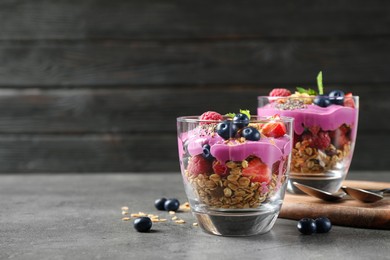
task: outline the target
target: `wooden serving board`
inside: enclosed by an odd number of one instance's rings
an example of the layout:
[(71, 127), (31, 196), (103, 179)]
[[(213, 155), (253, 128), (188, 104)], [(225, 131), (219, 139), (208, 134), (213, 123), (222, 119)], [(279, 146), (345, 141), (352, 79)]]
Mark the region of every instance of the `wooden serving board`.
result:
[[(321, 216), (326, 216), (331, 220), (332, 224), (337, 225), (364, 228), (390, 229), (390, 195), (385, 196), (385, 199), (372, 203), (364, 203), (351, 198), (348, 196), (340, 202), (326, 202), (316, 198), (311, 197), (307, 195), (298, 195), (287, 193), (286, 194), (279, 217), (282, 218), (298, 220), (305, 217), (314, 218)], [(377, 189), (390, 188), (390, 183), (382, 182), (354, 181), (344, 181), (344, 185), (358, 188)]]

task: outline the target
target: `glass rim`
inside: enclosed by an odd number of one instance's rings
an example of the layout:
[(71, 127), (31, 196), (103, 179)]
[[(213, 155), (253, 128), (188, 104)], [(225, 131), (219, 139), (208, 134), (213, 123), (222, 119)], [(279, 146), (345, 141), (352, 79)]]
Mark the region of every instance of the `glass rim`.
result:
[[(271, 99), (269, 98), (273, 99), (286, 98), (297, 99), (302, 98), (300, 99), (309, 98), (314, 98), (317, 96), (303, 96), (299, 97), (283, 96), (258, 96), (257, 99)], [(359, 96), (353, 95), (352, 96), (353, 98), (358, 99), (359, 99)], [(328, 95), (323, 95), (326, 96)]]
[[(251, 115), (251, 120), (250, 118), (249, 123), (263, 123), (272, 122), (270, 121), (276, 122), (293, 123), (294, 119), (293, 117), (279, 116), (279, 118), (274, 118), (270, 116), (265, 116)], [(223, 120), (203, 120), (199, 119), (200, 115), (196, 115), (198, 116), (183, 116), (177, 117), (177, 122), (196, 123), (220, 123), (224, 120), (232, 120), (232, 118), (227, 116), (223, 116)]]

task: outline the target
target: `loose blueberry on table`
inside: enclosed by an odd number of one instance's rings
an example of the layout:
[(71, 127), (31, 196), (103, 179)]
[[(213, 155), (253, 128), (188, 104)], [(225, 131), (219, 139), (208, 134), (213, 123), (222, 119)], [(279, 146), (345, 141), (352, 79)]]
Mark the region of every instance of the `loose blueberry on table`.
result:
[(304, 218), (298, 221), (297, 228), (301, 233), (306, 235), (310, 235), (316, 232), (316, 225), (314, 220), (309, 218)]
[(180, 204), (178, 200), (176, 199), (169, 199), (165, 201), (164, 205), (164, 209), (167, 211), (177, 211), (179, 208)]
[(135, 219), (133, 224), (135, 229), (139, 232), (148, 232), (150, 230), (152, 226), (152, 222), (150, 218), (148, 217), (140, 217)]

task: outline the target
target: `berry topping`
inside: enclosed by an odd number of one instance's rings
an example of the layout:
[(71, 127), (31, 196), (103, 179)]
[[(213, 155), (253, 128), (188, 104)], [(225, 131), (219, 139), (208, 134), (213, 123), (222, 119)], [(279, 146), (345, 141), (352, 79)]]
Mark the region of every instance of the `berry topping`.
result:
[[(214, 111), (208, 111), (204, 113), (200, 116), (200, 118), (198, 119), (203, 120), (210, 120), (219, 121), (223, 120), (223, 116), (220, 114)], [(207, 124), (208, 123), (202, 122), (203, 124)]]
[(152, 222), (150, 218), (148, 217), (140, 217), (135, 219), (133, 225), (135, 229), (139, 232), (147, 232), (151, 229), (152, 225)]
[(220, 123), (219, 123), (216, 129), (218, 134), (219, 135), (226, 140), (230, 138), (235, 136), (238, 130), (236, 125), (231, 123), (231, 121), (226, 120)]
[(341, 126), (340, 128), (334, 131), (330, 132), (330, 136), (335, 147), (339, 149), (341, 148), (350, 141), (348, 128)]
[(154, 206), (155, 204), (156, 209), (161, 210), (165, 210), (164, 205), (167, 200), (166, 198), (162, 198), (155, 200)]
[(315, 97), (313, 101), (314, 104), (321, 107), (327, 107), (332, 104), (331, 103), (328, 96), (323, 95), (319, 95)]
[(344, 106), (347, 107), (355, 108), (355, 104), (352, 93), (347, 93), (346, 95), (345, 93), (344, 102)]
[(313, 141), (314, 141), (314, 146), (319, 149), (325, 149), (330, 145), (330, 141), (331, 141), (328, 133), (326, 132), (320, 131), (317, 136), (316, 135)]
[(269, 94), (269, 96), (274, 97), (276, 96), (281, 97), (286, 97), (291, 95), (291, 93), (288, 89), (280, 88), (276, 88), (272, 90)]
[(226, 165), (222, 165), (219, 161), (215, 160), (216, 161), (213, 161), (212, 167), (215, 174), (217, 174), (221, 176), (226, 176), (228, 173), (228, 167), (227, 169)]
[(309, 218), (304, 218), (298, 221), (297, 228), (301, 233), (306, 235), (310, 235), (316, 232), (316, 224), (314, 220)]
[(233, 124), (237, 126), (236, 127), (240, 129), (248, 125), (249, 123), (249, 117), (245, 114), (241, 113), (237, 113), (233, 118)]
[(243, 138), (244, 137), (247, 140), (253, 141), (257, 141), (260, 140), (260, 134), (258, 130), (256, 128), (252, 127), (247, 127), (243, 129), (241, 133)]
[(197, 176), (197, 175), (201, 174), (205, 174), (211, 172), (211, 162), (206, 159), (201, 155), (196, 155), (189, 160), (187, 169), (189, 173), (189, 174)]
[(167, 211), (177, 211), (179, 208), (180, 204), (178, 200), (176, 199), (168, 199), (164, 204), (164, 209)]
[(319, 233), (326, 233), (330, 231), (332, 227), (331, 221), (326, 217), (320, 217), (315, 220), (316, 228), (316, 232)]
[(248, 167), (247, 167), (242, 170), (242, 176), (244, 176), (250, 178), (252, 182), (268, 183), (271, 179), (271, 173), (270, 169), (268, 169), (267, 165), (262, 162), (259, 158), (255, 157), (248, 162)]
[(282, 136), (286, 134), (286, 128), (284, 123), (282, 122), (269, 122), (265, 124), (264, 124), (261, 130), (261, 133), (268, 137), (273, 137), (277, 138)]
[(345, 104), (344, 103), (344, 96), (345, 96), (343, 91), (337, 90), (333, 90), (335, 91), (331, 91), (328, 96), (329, 96), (329, 99), (332, 104), (341, 105)]
[(321, 131), (316, 135), (311, 134), (309, 133), (304, 135), (303, 138), (305, 140), (309, 141), (309, 146), (320, 149), (325, 149), (330, 145), (331, 141), (330, 137), (328, 133), (328, 132)]
[(214, 158), (211, 154), (210, 150), (210, 146), (209, 144), (205, 144), (204, 146), (203, 144), (203, 152), (202, 154), (205, 159), (209, 160), (213, 160)]

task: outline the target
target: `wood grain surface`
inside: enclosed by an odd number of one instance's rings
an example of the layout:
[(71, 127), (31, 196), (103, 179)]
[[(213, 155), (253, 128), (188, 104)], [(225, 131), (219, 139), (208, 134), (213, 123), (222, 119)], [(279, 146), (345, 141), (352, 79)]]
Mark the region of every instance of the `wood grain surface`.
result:
[[(372, 203), (364, 203), (348, 197), (340, 202), (326, 202), (316, 198), (311, 197), (307, 195), (297, 195), (287, 193), (279, 216), (282, 218), (293, 219), (298, 220), (306, 217), (315, 219), (316, 218), (322, 216), (328, 217), (334, 225), (349, 226), (353, 227), (366, 228), (390, 229), (390, 197), (386, 195), (385, 199)], [(390, 188), (390, 183), (384, 182), (354, 181), (345, 181), (344, 185), (358, 188), (377, 189)]]
[[(361, 96), (360, 123), (353, 170), (387, 170), (390, 166), (390, 161), (385, 158), (388, 151), (390, 121), (382, 118), (390, 112), (388, 103), (390, 76), (388, 69), (390, 64), (390, 1), (341, 0), (333, 3), (323, 0), (314, 2), (300, 0), (289, 3), (282, 1), (205, 1), (153, 0), (149, 1), (59, 0), (4, 0), (0, 5), (0, 172), (29, 172), (176, 171), (177, 160), (175, 118), (180, 115), (199, 114), (207, 110), (215, 110), (224, 113), (238, 111), (241, 107), (256, 111), (257, 95), (265, 95), (274, 87), (286, 87), (292, 89), (298, 86), (315, 87), (315, 77), (319, 70), (324, 70), (325, 89), (342, 89)], [(150, 146), (162, 153), (150, 158)], [(119, 137), (120, 141), (114, 145), (106, 140)]]

